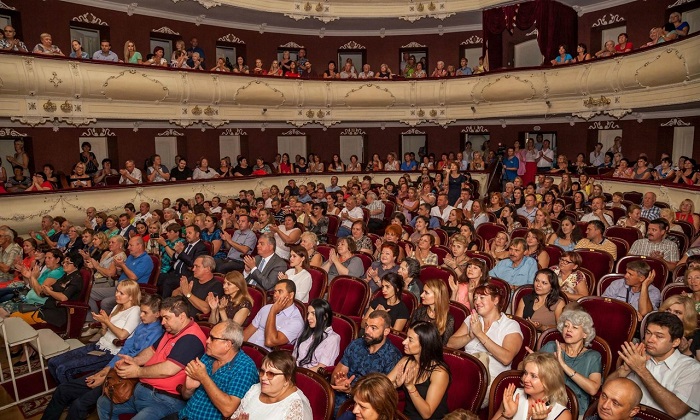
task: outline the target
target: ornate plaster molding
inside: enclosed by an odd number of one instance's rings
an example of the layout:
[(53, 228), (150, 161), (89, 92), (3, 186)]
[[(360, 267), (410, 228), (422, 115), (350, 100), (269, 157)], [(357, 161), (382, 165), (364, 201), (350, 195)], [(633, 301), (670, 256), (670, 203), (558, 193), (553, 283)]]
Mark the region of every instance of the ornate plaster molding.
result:
[(678, 0), (673, 3), (667, 6), (668, 9), (675, 7), (695, 1), (693, 0)]
[(479, 133), (488, 133), (489, 129), (486, 127), (482, 125), (470, 125), (461, 130), (461, 133), (472, 133), (470, 134)]
[(8, 5), (1, 1), (0, 2), (0, 9), (15, 10), (16, 10), (16, 8)]
[(228, 42), (233, 43), (241, 44), (245, 44), (245, 42), (233, 34), (231, 33), (230, 33), (226, 35), (219, 38), (218, 37), (218, 41)]
[(461, 42), (460, 45), (470, 45), (483, 44), (483, 38), (477, 35), (472, 35), (472, 36)]
[(339, 47), (338, 49), (343, 50), (362, 50), (366, 49), (366, 47), (360, 44), (355, 41), (350, 41), (345, 44)]
[(172, 35), (179, 35), (181, 34), (173, 30), (166, 26), (163, 26), (163, 27), (156, 29), (152, 29), (151, 32), (158, 33), (160, 33)]
[(346, 128), (346, 129), (342, 131), (339, 135), (348, 136), (355, 136), (366, 135), (367, 133), (363, 130), (360, 128)]
[(691, 126), (691, 123), (687, 123), (683, 121), (679, 118), (673, 118), (668, 121), (668, 122), (660, 124), (660, 126), (672, 127)]
[(0, 128), (0, 137), (26, 137), (27, 135), (26, 133), (22, 133), (15, 130), (11, 128)]
[(605, 14), (594, 23), (590, 26), (593, 27), (605, 26), (621, 22), (625, 22), (625, 18), (617, 14), (610, 13), (608, 19), (608, 14)]
[(164, 132), (158, 133), (158, 136), (165, 137), (171, 137), (184, 136), (185, 134), (181, 132), (179, 132), (173, 129), (170, 129), (166, 130)]
[(426, 134), (426, 133), (415, 128), (412, 128), (408, 130), (401, 133), (403, 135), (422, 135)]
[(291, 41), (287, 43), (279, 46), (279, 48), (295, 48), (297, 49), (306, 48), (302, 45), (300, 45), (295, 42)]
[(94, 128), (89, 128), (89, 129), (81, 134), (81, 137), (114, 137), (117, 135), (113, 132), (108, 128), (103, 128), (98, 131), (98, 129)]
[(286, 136), (304, 136), (307, 134), (304, 132), (302, 132), (295, 128), (294, 128), (292, 129), (291, 129), (286, 132), (281, 133), (281, 135)]
[(93, 13), (87, 12), (87, 13), (71, 18), (72, 21), (85, 23), (98, 25), (101, 26), (108, 26), (108, 23), (97, 17)]
[(401, 47), (402, 48), (424, 48), (427, 46), (414, 41), (411, 42)]
[(224, 136), (242, 136), (247, 135), (247, 132), (240, 128), (232, 129), (233, 128), (229, 128), (225, 130), (219, 135)]
[(589, 129), (607, 130), (612, 129), (620, 129), (620, 126), (613, 121), (606, 121), (603, 125), (603, 123), (599, 121), (596, 121), (587, 128)]

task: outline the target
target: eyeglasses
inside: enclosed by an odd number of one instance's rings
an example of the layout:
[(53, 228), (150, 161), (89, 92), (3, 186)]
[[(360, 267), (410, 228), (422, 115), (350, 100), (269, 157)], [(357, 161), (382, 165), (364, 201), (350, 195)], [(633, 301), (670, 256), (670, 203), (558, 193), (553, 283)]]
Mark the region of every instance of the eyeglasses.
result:
[(560, 263), (565, 264), (572, 264), (573, 262), (569, 260), (561, 259), (560, 258)]
[(212, 341), (216, 340), (227, 341), (231, 341), (229, 340), (221, 337), (217, 337), (210, 334), (209, 337)]
[(71, 260), (67, 259), (64, 259), (62, 263), (63, 265), (70, 264), (74, 264)]
[(265, 378), (269, 380), (273, 379), (275, 377), (280, 375), (284, 375), (284, 373), (280, 372), (275, 372), (267, 370), (262, 369), (258, 369), (259, 375), (261, 378)]

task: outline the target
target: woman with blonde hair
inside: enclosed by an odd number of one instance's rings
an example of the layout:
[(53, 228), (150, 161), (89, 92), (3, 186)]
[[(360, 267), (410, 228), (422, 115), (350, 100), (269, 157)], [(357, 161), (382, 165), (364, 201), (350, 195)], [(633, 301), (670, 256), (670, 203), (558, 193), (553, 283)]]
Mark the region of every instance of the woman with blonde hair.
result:
[(674, 314), (682, 321), (684, 330), (678, 350), (684, 355), (698, 358), (698, 353), (700, 337), (700, 330), (698, 330), (698, 315), (696, 311), (696, 304), (692, 298), (686, 295), (675, 295), (669, 297), (660, 304), (659, 308), (659, 312), (668, 312)]
[(140, 323), (140, 308), (141, 292), (137, 282), (128, 279), (122, 281), (117, 285), (115, 293), (116, 305), (109, 315), (103, 310), (98, 313), (92, 312), (93, 318), (101, 324), (99, 332), (101, 337), (98, 341), (49, 359), (48, 369), (59, 384), (67, 382), (80, 373), (100, 370), (121, 350), (121, 346), (115, 345), (114, 341), (126, 340), (133, 332)]
[(700, 217), (694, 214), (694, 202), (689, 199), (684, 199), (679, 206), (679, 211), (676, 212), (675, 216), (676, 220), (680, 220), (689, 222), (694, 226), (696, 231), (700, 231)]
[(140, 53), (136, 51), (135, 44), (132, 40), (127, 40), (124, 45), (124, 62), (132, 64), (143, 64), (142, 57)]
[(210, 292), (205, 299), (211, 309), (209, 320), (210, 323), (214, 324), (231, 319), (240, 325), (243, 325), (250, 314), (253, 303), (253, 300), (248, 291), (246, 282), (241, 272), (235, 271), (231, 271), (226, 276), (223, 286), (224, 296), (220, 297), (214, 295)]
[(528, 227), (531, 229), (537, 229), (544, 233), (545, 238), (547, 238), (555, 232), (552, 226), (550, 217), (548, 212), (541, 209), (537, 209), (534, 220), (530, 222)]
[(413, 313), (408, 324), (411, 325), (420, 321), (432, 323), (437, 327), (443, 345), (446, 345), (454, 331), (454, 319), (449, 312), (449, 299), (450, 295), (446, 285), (442, 280), (432, 279), (425, 282), (421, 296), (421, 304)]
[(639, 230), (642, 234), (642, 236), (646, 236), (646, 225), (641, 219), (641, 207), (636, 204), (631, 204), (627, 210), (627, 215), (619, 219), (616, 226), (629, 227), (633, 227)]
[(550, 353), (532, 353), (524, 358), (524, 370), (521, 380), (524, 387), (516, 390), (516, 385), (510, 384), (504, 391), (502, 405), (491, 420), (497, 420), (503, 418), (515, 420), (537, 419), (548, 420), (572, 420), (572, 414), (566, 407), (568, 399), (562, 370), (555, 356)]
[(498, 232), (492, 242), (487, 241), (484, 246), (485, 246), (485, 252), (492, 256), (497, 262), (501, 260), (505, 259), (509, 257), (509, 250), (510, 238), (506, 232)]
[[(685, 233), (684, 232), (681, 226), (675, 223), (675, 215), (673, 211), (669, 208), (661, 208), (660, 213), (660, 217), (668, 221), (669, 227), (668, 231), (673, 231), (681, 233)], [(672, 238), (672, 240), (676, 238)]]
[(443, 265), (453, 270), (458, 277), (462, 276), (470, 260), (469, 256), (465, 254), (469, 245), (467, 238), (465, 236), (458, 233), (451, 238), (450, 243), (451, 253), (445, 256)]

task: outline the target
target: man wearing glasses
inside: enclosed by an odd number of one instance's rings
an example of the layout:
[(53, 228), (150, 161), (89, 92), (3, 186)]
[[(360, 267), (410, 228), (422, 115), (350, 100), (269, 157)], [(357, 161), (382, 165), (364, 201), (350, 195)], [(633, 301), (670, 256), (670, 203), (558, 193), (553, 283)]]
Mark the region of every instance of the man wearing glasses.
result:
[(115, 365), (116, 372), (122, 378), (134, 378), (139, 380), (130, 399), (121, 404), (113, 404), (107, 396), (100, 397), (97, 404), (100, 419), (118, 418), (121, 414), (139, 413), (139, 418), (160, 419), (176, 413), (187, 406), (179, 390), (186, 384), (187, 376), (185, 366), (203, 355), (205, 348), (206, 336), (197, 323), (187, 315), (187, 301), (181, 296), (166, 298), (161, 305), (160, 313), (165, 333), (153, 346), (148, 347), (135, 356), (123, 356)]
[(250, 388), (259, 381), (258, 373), (255, 363), (246, 353), (240, 350), (243, 340), (243, 331), (240, 325), (232, 320), (228, 320), (215, 325), (212, 329), (205, 345), (205, 355), (188, 363), (185, 369), (187, 376), (181, 395), (187, 400), (187, 405), (176, 414), (171, 415), (168, 419), (185, 418), (189, 420), (205, 420), (217, 418), (229, 418), (239, 406), (242, 399)]

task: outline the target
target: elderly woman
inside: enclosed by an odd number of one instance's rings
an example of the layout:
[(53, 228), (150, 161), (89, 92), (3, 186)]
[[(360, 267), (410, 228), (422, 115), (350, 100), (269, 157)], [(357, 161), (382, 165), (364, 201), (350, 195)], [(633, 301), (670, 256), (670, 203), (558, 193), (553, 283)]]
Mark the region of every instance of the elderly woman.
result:
[(297, 388), (295, 380), (296, 370), (296, 363), (292, 354), (286, 351), (278, 350), (269, 353), (263, 360), (259, 371), (260, 383), (253, 385), (241, 400), (239, 407), (233, 414), (231, 418), (235, 420), (261, 419), (312, 420), (313, 416), (309, 401), (302, 391)]
[(552, 420), (570, 420), (574, 418), (571, 412), (566, 408), (567, 396), (561, 370), (555, 357), (551, 354), (539, 353), (534, 353), (527, 356), (524, 361), (524, 370), (521, 380), (523, 388), (517, 390), (515, 384), (510, 384), (504, 391), (502, 405), (491, 420), (497, 420), (502, 418), (514, 420), (527, 420), (531, 419)]
[(556, 327), (563, 336), (563, 343), (558, 341), (551, 341), (542, 346), (539, 352), (554, 353), (566, 379), (566, 385), (571, 388), (578, 400), (580, 410), (578, 415), (582, 415), (590, 404), (592, 396), (596, 395), (602, 383), (602, 361), (600, 353), (589, 348), (596, 334), (591, 316), (582, 309), (574, 308), (567, 306), (560, 316)]
[(691, 268), (686, 274), (684, 280), (686, 285), (691, 291), (686, 295), (692, 298), (695, 303), (696, 312), (700, 315), (700, 269), (695, 268)]
[(47, 33), (42, 33), (40, 36), (40, 42), (34, 48), (32, 52), (35, 54), (51, 55), (64, 56), (60, 48), (52, 43), (52, 36)]
[(389, 273), (396, 273), (398, 270), (397, 260), (399, 256), (399, 248), (397, 244), (393, 242), (386, 242), (380, 246), (378, 261), (374, 261), (365, 273), (365, 279), (369, 284), (371, 293), (373, 293), (382, 287), (382, 279)]
[(323, 256), (316, 250), (319, 240), (315, 233), (309, 231), (302, 233), (300, 241), (300, 245), (306, 250), (310, 266), (317, 267), (321, 267), (323, 264)]
[(560, 257), (558, 266), (553, 266), (549, 268), (557, 275), (561, 291), (569, 299), (573, 301), (583, 297), (588, 296), (588, 285), (584, 273), (578, 270), (582, 263), (582, 259), (579, 253), (574, 251), (565, 251)]
[(421, 295), (423, 291), (423, 284), (419, 278), (420, 272), (420, 265), (417, 260), (410, 258), (406, 258), (399, 264), (399, 268), (397, 272), (403, 279), (405, 290), (412, 294), (419, 300), (421, 299)]
[(358, 251), (367, 253), (371, 255), (373, 252), (371, 239), (367, 236), (368, 232), (367, 227), (363, 221), (359, 220), (353, 223), (351, 227), (351, 234), (350, 238), (355, 242), (356, 248)]
[(346, 237), (344, 238), (339, 238), (336, 247), (338, 251), (331, 249), (329, 255), (329, 259), (324, 263), (322, 267), (328, 274), (328, 280), (330, 281), (338, 275), (347, 275), (360, 278), (364, 272), (364, 267), (362, 261), (357, 257), (353, 255), (356, 250), (355, 242), (351, 239)]

